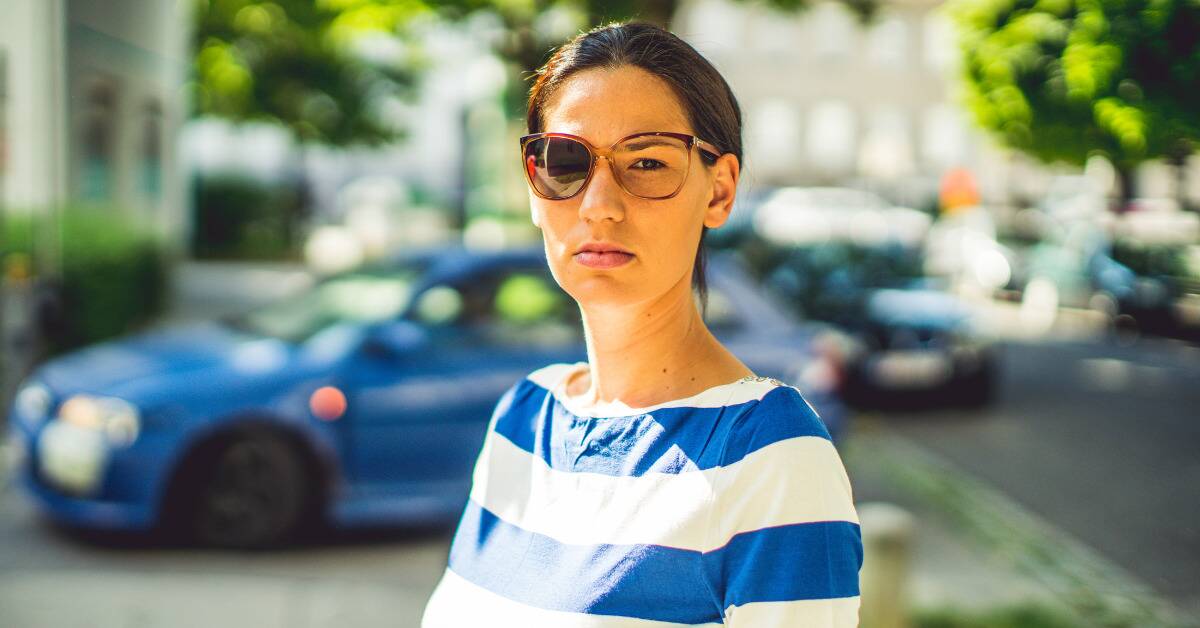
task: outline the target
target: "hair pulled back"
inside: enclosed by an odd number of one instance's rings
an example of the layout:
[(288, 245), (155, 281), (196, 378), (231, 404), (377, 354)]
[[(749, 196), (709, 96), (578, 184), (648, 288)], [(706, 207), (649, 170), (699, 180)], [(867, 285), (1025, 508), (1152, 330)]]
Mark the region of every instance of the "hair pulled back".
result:
[[(639, 23), (613, 23), (581, 34), (559, 47), (538, 71), (529, 95), (527, 111), (528, 133), (543, 132), (544, 108), (556, 90), (570, 77), (582, 71), (595, 68), (616, 69), (623, 66), (637, 67), (657, 77), (669, 86), (682, 105), (694, 134), (715, 145), (721, 153), (732, 153), (741, 164), (743, 155), (741, 111), (732, 90), (716, 68), (690, 45), (672, 33), (654, 25)], [(698, 291), (702, 304), (706, 301), (707, 289), (705, 274), (704, 235), (709, 228), (703, 226), (693, 268), (693, 287)], [(710, 166), (714, 158), (701, 151), (702, 157)]]

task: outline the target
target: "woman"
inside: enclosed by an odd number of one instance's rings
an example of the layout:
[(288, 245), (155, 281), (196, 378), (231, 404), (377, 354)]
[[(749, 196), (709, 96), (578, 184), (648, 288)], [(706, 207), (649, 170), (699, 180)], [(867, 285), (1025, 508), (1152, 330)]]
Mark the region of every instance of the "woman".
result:
[(452, 544), (448, 567), (425, 610), (424, 628), (481, 626), (626, 628), (639, 626), (840, 627), (857, 625), (860, 535), (847, 476), (822, 422), (796, 389), (754, 374), (714, 338), (702, 320), (692, 288), (704, 295), (702, 237), (727, 221), (735, 197), (741, 160), (740, 113), (735, 98), (720, 74), (690, 46), (663, 29), (636, 23), (596, 28), (561, 47), (539, 72), (528, 104), (528, 135), (521, 140), (521, 158), (530, 185), (533, 223), (542, 230), (548, 263), (557, 282), (580, 304), (589, 362), (546, 366), (512, 387), (498, 403), (478, 460), (471, 495)]

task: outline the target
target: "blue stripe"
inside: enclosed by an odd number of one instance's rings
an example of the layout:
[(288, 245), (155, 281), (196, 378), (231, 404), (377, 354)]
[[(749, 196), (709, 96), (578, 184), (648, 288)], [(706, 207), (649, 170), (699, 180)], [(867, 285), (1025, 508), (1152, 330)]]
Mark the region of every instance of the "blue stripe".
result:
[(723, 598), (723, 607), (757, 602), (839, 598), (859, 595), (859, 572), (863, 559), (860, 525), (845, 521), (826, 521), (774, 527), (738, 534), (723, 548), (705, 554), (703, 560), (706, 571), (715, 583), (725, 583), (724, 590), (718, 589), (715, 593)]
[[(472, 500), (466, 507), (451, 549), (449, 565), (457, 574), (481, 587), (522, 604), (543, 609), (696, 624), (721, 621), (722, 611), (727, 605), (753, 602), (844, 597), (858, 594), (858, 570), (862, 557), (859, 526), (850, 522), (819, 522), (776, 527), (737, 535), (725, 547), (706, 553), (656, 545), (566, 544), (505, 522)], [(722, 603), (715, 601), (700, 573), (727, 587), (717, 591)]]
[[(525, 451), (542, 459), (554, 470), (588, 472), (617, 476), (639, 476), (649, 472), (670, 473), (708, 469), (733, 463), (750, 453), (777, 441), (800, 436), (815, 436), (829, 439), (829, 432), (795, 388), (775, 387), (761, 399), (717, 408), (679, 407), (662, 408), (644, 414), (616, 417), (581, 417), (572, 413), (547, 390), (530, 380), (525, 380), (499, 403), (494, 430)], [(753, 424), (739, 426), (721, 460), (721, 445), (739, 422)]]
[(721, 458), (721, 466), (729, 465), (762, 448), (786, 439), (804, 436), (812, 436), (832, 440), (825, 425), (796, 389), (789, 387), (779, 387), (772, 390), (760, 400), (754, 412), (743, 417), (740, 425), (735, 425), (725, 447), (725, 451)]
[(570, 612), (623, 616), (670, 622), (699, 624), (720, 621), (720, 612), (699, 579), (700, 552), (649, 545), (569, 545), (505, 522), (473, 501), (469, 501), (452, 545), (448, 566), (460, 576), (492, 592), (533, 607)]

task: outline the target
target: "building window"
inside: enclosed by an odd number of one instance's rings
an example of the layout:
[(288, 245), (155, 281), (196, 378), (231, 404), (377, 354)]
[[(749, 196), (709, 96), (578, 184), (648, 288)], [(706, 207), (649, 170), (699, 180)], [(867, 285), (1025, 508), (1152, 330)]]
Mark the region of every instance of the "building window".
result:
[(909, 120), (903, 111), (896, 107), (884, 106), (871, 113), (859, 156), (859, 170), (870, 177), (887, 180), (893, 180), (912, 173), (914, 169), (914, 163)]
[(857, 44), (856, 37), (858, 30), (854, 16), (841, 3), (823, 2), (811, 8), (812, 13), (810, 28), (815, 54), (825, 60), (839, 59), (849, 57), (852, 50)]
[(90, 201), (111, 201), (113, 190), (113, 170), (115, 141), (116, 89), (112, 82), (108, 80), (94, 83), (88, 92), (83, 131), (83, 144), (80, 183), (80, 198)]
[(754, 35), (747, 44), (754, 51), (775, 56), (797, 56), (801, 51), (798, 46), (798, 42), (803, 41), (803, 36), (800, 32), (800, 23), (792, 16), (773, 9), (763, 8), (752, 12), (748, 15), (749, 29)]
[(867, 53), (870, 60), (878, 65), (891, 68), (902, 67), (907, 59), (907, 51), (909, 44), (908, 27), (901, 17), (894, 15), (883, 17), (867, 31)]
[(801, 145), (800, 140), (800, 115), (796, 106), (786, 100), (770, 99), (756, 105), (747, 114), (747, 130), (748, 150), (755, 166), (753, 168), (767, 176), (785, 176), (793, 174), (800, 170)]
[(966, 156), (967, 146), (966, 126), (961, 114), (956, 108), (944, 103), (935, 105), (925, 111), (922, 131), (921, 154), (923, 160), (928, 166), (939, 170), (953, 166), (960, 165)]
[(737, 50), (742, 44), (741, 30), (745, 12), (727, 2), (720, 0), (704, 0), (694, 4), (688, 13), (685, 39), (703, 53), (726, 53)]
[(852, 166), (855, 155), (855, 120), (853, 110), (843, 101), (824, 101), (814, 106), (807, 124), (807, 151), (810, 162), (819, 169), (835, 172), (848, 170)]
[[(8, 174), (9, 140), (7, 131), (8, 103), (7, 57), (4, 50), (0, 49), (0, 203), (6, 202), (7, 198), (6, 193), (8, 185)], [(4, 212), (0, 208), (0, 218)]]
[(957, 53), (953, 27), (948, 18), (941, 12), (935, 10), (926, 14), (923, 20), (923, 58), (926, 66), (934, 70), (943, 71), (950, 69), (955, 62)]
[(151, 200), (156, 202), (160, 199), (162, 188), (162, 109), (157, 100), (151, 99), (145, 106), (143, 112), (143, 127), (140, 174), (140, 185), (144, 196)]

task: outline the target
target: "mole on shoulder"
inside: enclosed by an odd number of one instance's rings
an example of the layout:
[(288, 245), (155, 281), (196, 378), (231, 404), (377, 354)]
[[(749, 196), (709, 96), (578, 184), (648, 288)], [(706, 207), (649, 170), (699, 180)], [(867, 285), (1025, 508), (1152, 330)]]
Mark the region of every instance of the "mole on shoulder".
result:
[(662, 370), (663, 373), (666, 373), (668, 369), (664, 368)]

